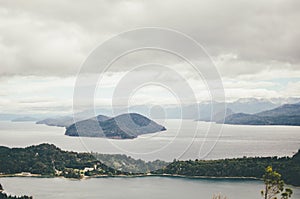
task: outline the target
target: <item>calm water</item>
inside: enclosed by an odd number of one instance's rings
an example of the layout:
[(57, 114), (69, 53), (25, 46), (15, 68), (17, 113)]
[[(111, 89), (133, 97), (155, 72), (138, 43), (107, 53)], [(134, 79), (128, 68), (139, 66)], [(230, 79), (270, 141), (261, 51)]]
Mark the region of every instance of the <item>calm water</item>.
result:
[[(33, 195), (35, 199), (47, 199), (60, 198), (69, 199), (80, 198), (97, 199), (101, 198), (108, 199), (120, 199), (124, 198), (139, 199), (171, 199), (169, 198), (179, 199), (183, 198), (188, 199), (208, 199), (212, 198), (213, 193), (221, 193), (227, 196), (228, 199), (260, 199), (260, 191), (263, 187), (263, 184), (259, 181), (227, 180), (184, 179), (176, 178), (146, 177), (141, 178), (102, 178), (82, 180), (81, 181), (58, 178), (49, 179), (45, 178), (0, 178), (7, 193), (20, 195), (25, 193), (29, 195)], [(294, 192), (294, 196), (293, 199), (300, 199), (300, 188), (293, 188)]]
[[(77, 151), (90, 151), (104, 153), (117, 153), (126, 154), (136, 158), (141, 158), (145, 160), (161, 159), (171, 161), (175, 158), (178, 159), (194, 159), (198, 158), (213, 159), (227, 158), (249, 156), (280, 156), (293, 155), (300, 147), (300, 127), (278, 126), (246, 126), (224, 125), (221, 132), (217, 131), (218, 124), (204, 123), (206, 122), (183, 121), (181, 125), (179, 120), (169, 120), (164, 123), (168, 130), (160, 133), (145, 135), (133, 140), (114, 140), (102, 138), (83, 138), (64, 136), (65, 129), (60, 127), (51, 127), (44, 125), (37, 125), (33, 123), (26, 123), (0, 122), (0, 145), (12, 147), (23, 147), (46, 142), (55, 144), (63, 149)], [(198, 130), (194, 132), (195, 125), (198, 125)], [(206, 133), (209, 128), (213, 129)]]
[[(300, 127), (266, 126), (235, 126), (227, 125), (223, 126), (223, 130), (219, 133), (217, 124), (189, 121), (183, 121), (183, 125), (177, 120), (169, 120), (164, 123), (168, 130), (160, 133), (146, 135), (133, 140), (112, 140), (100, 138), (80, 138), (64, 136), (64, 128), (46, 126), (29, 123), (0, 122), (0, 145), (12, 147), (22, 147), (42, 143), (52, 143), (63, 149), (77, 151), (96, 151), (102, 153), (124, 153), (134, 157), (149, 160), (158, 159), (171, 160), (175, 158), (188, 159), (202, 158), (213, 159), (248, 156), (278, 156), (293, 155), (300, 147)], [(263, 183), (259, 181), (231, 180), (214, 180), (149, 177), (139, 178), (102, 178), (82, 180), (72, 180), (60, 178), (16, 178), (0, 178), (0, 182), (4, 187), (7, 193), (19, 195), (23, 194), (32, 195), (36, 198), (62, 198), (66, 199), (71, 198), (130, 198), (134, 199), (141, 198), (212, 198), (212, 193), (222, 193), (230, 199), (259, 199)], [(294, 188), (294, 199), (300, 199), (300, 188)], [(197, 131), (193, 129), (195, 125), (199, 127)], [(212, 131), (207, 131), (210, 127)]]

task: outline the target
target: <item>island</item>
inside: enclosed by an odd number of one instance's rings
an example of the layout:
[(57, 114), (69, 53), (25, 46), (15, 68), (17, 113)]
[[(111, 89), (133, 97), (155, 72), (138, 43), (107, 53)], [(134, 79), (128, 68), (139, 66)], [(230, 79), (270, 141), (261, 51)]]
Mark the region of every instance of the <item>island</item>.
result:
[(114, 139), (132, 139), (137, 137), (140, 135), (158, 132), (167, 130), (164, 126), (160, 125), (146, 117), (142, 115), (135, 113), (129, 113), (127, 114), (122, 114), (118, 116), (111, 118), (104, 117), (100, 115), (95, 118), (93, 118), (77, 122), (66, 128), (65, 135), (71, 136), (90, 137), (104, 137)]

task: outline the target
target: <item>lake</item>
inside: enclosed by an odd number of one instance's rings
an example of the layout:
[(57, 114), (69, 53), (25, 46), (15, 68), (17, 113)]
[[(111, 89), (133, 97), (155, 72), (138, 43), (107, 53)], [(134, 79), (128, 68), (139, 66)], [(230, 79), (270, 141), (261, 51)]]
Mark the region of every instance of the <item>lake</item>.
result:
[[(168, 131), (145, 135), (133, 140), (113, 140), (102, 138), (89, 138), (69, 137), (64, 135), (64, 128), (41, 125), (37, 125), (31, 122), (0, 122), (0, 145), (12, 147), (24, 147), (35, 144), (46, 143), (52, 143), (63, 149), (83, 152), (120, 153), (147, 160), (160, 159), (170, 161), (174, 159), (194, 159), (198, 158), (211, 159), (230, 158), (248, 156), (292, 156), (300, 147), (300, 127), (274, 126), (247, 126), (223, 125), (221, 133), (219, 124), (192, 121), (169, 120), (161, 122), (167, 127)], [(57, 198), (104, 198), (108, 199), (121, 198), (150, 198), (212, 198), (213, 193), (223, 193), (229, 199), (259, 199), (263, 185), (261, 181), (251, 180), (192, 179), (163, 177), (115, 178), (102, 178), (78, 180), (74, 180), (59, 178), (41, 178), (16, 177), (12, 178), (0, 178), (0, 182), (8, 193), (20, 195), (24, 194), (31, 195), (38, 199)], [(294, 188), (294, 199), (300, 199), (300, 188)], [(197, 130), (194, 129), (197, 124)]]
[[(221, 193), (227, 196), (228, 199), (260, 199), (260, 190), (264, 188), (262, 182), (254, 180), (225, 180), (203, 179), (190, 179), (163, 177), (116, 178), (98, 178), (82, 180), (72, 180), (60, 178), (42, 178), (14, 177), (12, 178), (0, 178), (0, 180), (4, 187), (7, 193), (16, 194), (20, 195), (25, 194), (32, 195), (36, 199), (45, 199), (62, 198), (66, 199), (85, 198), (92, 199), (96, 198), (115, 199), (127, 198), (134, 199), (168, 199), (172, 198), (177, 199), (193, 199), (197, 198), (202, 199), (210, 199), (214, 193)], [(300, 199), (300, 188), (293, 188), (294, 194), (293, 199)]]
[[(168, 120), (163, 122), (168, 130), (163, 132), (152, 134), (144, 135), (132, 140), (116, 140), (101, 138), (88, 138), (70, 137), (64, 135), (65, 129), (61, 127), (52, 127), (44, 125), (37, 125), (31, 122), (0, 122), (0, 145), (12, 147), (25, 147), (31, 145), (43, 143), (52, 143), (63, 149), (83, 152), (116, 153), (126, 154), (136, 158), (147, 160), (163, 159), (161, 160), (171, 161), (175, 158), (184, 160), (189, 159), (211, 159), (230, 158), (248, 156), (291, 156), (300, 149), (300, 127), (286, 126), (254, 126), (224, 125), (221, 132), (218, 131), (220, 124), (201, 122), (197, 122), (189, 120)], [(194, 130), (195, 125), (198, 125), (197, 131)], [(211, 131), (207, 130), (211, 127)]]

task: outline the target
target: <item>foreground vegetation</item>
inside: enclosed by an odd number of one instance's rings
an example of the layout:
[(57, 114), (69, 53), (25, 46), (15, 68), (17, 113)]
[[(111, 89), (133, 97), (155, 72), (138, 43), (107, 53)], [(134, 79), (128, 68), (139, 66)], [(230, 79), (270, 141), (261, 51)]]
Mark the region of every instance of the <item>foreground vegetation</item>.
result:
[(265, 174), (263, 175), (263, 179), (265, 186), (264, 190), (261, 191), (261, 194), (264, 199), (276, 199), (279, 197), (282, 199), (286, 199), (291, 198), (291, 197), (293, 193), (292, 189), (288, 188), (285, 188), (285, 184), (282, 178), (281, 174), (276, 171), (275, 172), (271, 166), (268, 166), (265, 170)]
[[(275, 172), (271, 166), (268, 166), (265, 170), (265, 172), (263, 176), (262, 177), (265, 186), (263, 190), (261, 190), (261, 195), (263, 199), (280, 199), (287, 199), (291, 198), (293, 194), (293, 190), (289, 188), (285, 187), (285, 184), (282, 178), (281, 174), (276, 171)], [(220, 194), (215, 195), (215, 193), (212, 198), (213, 199), (227, 199), (227, 197)]]
[(2, 186), (0, 183), (0, 199), (32, 199), (32, 197), (26, 196), (14, 196), (8, 195), (5, 193), (2, 192), (4, 191)]
[(32, 197), (28, 196), (14, 196), (8, 195), (5, 193), (0, 192), (0, 199), (32, 199)]
[(63, 176), (69, 178), (80, 178), (86, 176), (109, 176), (124, 175), (128, 176), (137, 174), (144, 175), (151, 173), (153, 175), (179, 175), (189, 177), (236, 177), (257, 178), (261, 179), (267, 166), (271, 166), (283, 175), (283, 180), (288, 184), (300, 186), (300, 151), (292, 157), (284, 157), (280, 158), (274, 157), (266, 157), (242, 158), (218, 160), (199, 160), (179, 161), (175, 160), (171, 163), (167, 163), (162, 161), (146, 162), (134, 159), (124, 155), (109, 155), (71, 152), (64, 151), (53, 145), (47, 144), (42, 144), (37, 146), (32, 146), (25, 148), (14, 148), (0, 147), (0, 173), (2, 176), (19, 174), (30, 175), (35, 174), (45, 176)]

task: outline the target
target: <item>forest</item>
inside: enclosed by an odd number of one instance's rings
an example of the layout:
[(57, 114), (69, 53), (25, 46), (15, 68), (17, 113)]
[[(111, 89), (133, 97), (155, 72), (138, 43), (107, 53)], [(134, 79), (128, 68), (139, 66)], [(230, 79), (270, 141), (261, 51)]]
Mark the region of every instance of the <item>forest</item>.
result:
[(248, 157), (231, 159), (213, 160), (195, 160), (181, 161), (175, 160), (170, 164), (164, 168), (161, 169), (154, 172), (155, 174), (159, 174), (178, 175), (190, 177), (200, 176), (215, 177), (235, 177), (256, 178), (260, 179), (263, 175), (266, 167), (271, 166), (277, 171), (283, 175), (283, 179), (286, 183), (291, 185), (300, 186), (300, 150), (292, 157), (280, 157), (282, 158), (274, 157)]
[[(81, 153), (64, 151), (54, 145), (48, 144), (41, 144), (36, 146), (32, 146), (25, 148), (16, 148), (0, 147), (0, 174), (3, 176), (16, 174), (24, 172), (34, 174), (38, 174), (51, 177), (62, 176), (69, 178), (81, 178), (85, 176), (98, 176), (103, 175), (107, 176), (126, 175), (150, 175), (179, 175), (189, 177), (235, 177), (256, 178), (260, 179), (264, 172), (266, 167), (271, 166), (283, 175), (283, 180), (288, 184), (300, 186), (300, 150), (292, 157), (248, 157), (231, 159), (213, 160), (191, 160), (185, 161), (175, 160), (170, 163), (160, 161), (146, 162), (142, 160), (136, 160), (125, 155), (109, 155), (85, 153)], [(126, 167), (121, 165), (127, 165)]]

